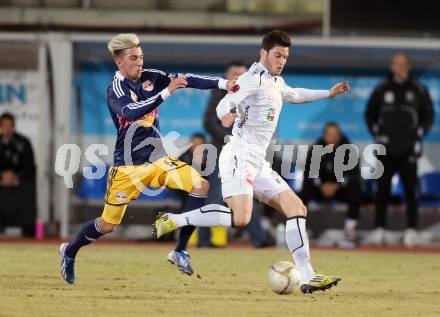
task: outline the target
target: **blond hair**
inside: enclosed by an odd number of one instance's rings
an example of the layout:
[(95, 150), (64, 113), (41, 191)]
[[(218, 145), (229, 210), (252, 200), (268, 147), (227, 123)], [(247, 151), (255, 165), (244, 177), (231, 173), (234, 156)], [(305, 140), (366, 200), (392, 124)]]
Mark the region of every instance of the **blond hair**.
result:
[(123, 34), (119, 34), (113, 37), (112, 38), (108, 43), (108, 49), (113, 56), (114, 57), (118, 56), (123, 50), (134, 47), (139, 47), (140, 45), (140, 41), (136, 34), (130, 33), (127, 33)]

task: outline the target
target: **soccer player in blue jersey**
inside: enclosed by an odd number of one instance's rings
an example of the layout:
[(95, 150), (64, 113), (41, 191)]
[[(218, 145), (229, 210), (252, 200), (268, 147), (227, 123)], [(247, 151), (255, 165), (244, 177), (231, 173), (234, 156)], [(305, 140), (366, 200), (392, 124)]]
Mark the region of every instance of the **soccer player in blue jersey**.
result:
[[(144, 144), (147, 139), (160, 140), (158, 114), (157, 107), (179, 88), (216, 89), (232, 90), (235, 82), (219, 78), (185, 74), (166, 73), (159, 70), (143, 68), (143, 54), (138, 37), (134, 34), (119, 34), (110, 40), (108, 47), (118, 68), (112, 82), (107, 89), (107, 103), (117, 131), (117, 139), (114, 154), (114, 165), (110, 169), (104, 208), (101, 216), (84, 224), (71, 242), (60, 244), (61, 272), (64, 279), (72, 285), (75, 281), (74, 263), (77, 253), (80, 248), (91, 243), (103, 235), (112, 232), (120, 223), (130, 201), (137, 198), (145, 186), (158, 188), (163, 187), (187, 191), (188, 195), (183, 211), (188, 211), (202, 207), (208, 192), (209, 184), (189, 165), (157, 149), (161, 142)], [(168, 256), (169, 261), (177, 265), (180, 270), (188, 274), (193, 274), (186, 248), (189, 237), (194, 229), (193, 225), (181, 229), (177, 246)]]

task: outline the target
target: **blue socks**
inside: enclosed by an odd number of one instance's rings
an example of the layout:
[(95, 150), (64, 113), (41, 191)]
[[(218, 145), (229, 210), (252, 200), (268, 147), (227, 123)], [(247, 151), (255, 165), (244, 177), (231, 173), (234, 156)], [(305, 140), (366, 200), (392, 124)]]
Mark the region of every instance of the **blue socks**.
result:
[[(195, 194), (189, 193), (184, 206), (182, 213), (203, 207), (205, 203), (207, 196), (203, 196)], [(186, 226), (181, 228), (179, 235), (178, 241), (176, 246), (175, 251), (179, 252), (187, 249), (188, 242), (191, 236), (195, 229), (195, 226)]]
[(65, 251), (65, 255), (70, 258), (75, 258), (76, 255), (80, 248), (93, 242), (97, 239), (103, 235), (99, 223), (100, 217), (90, 221), (84, 224), (74, 238), (69, 244)]
[[(65, 255), (70, 258), (75, 258), (77, 253), (81, 247), (85, 246), (93, 242), (97, 239), (103, 235), (99, 225), (99, 217), (84, 224), (74, 238), (69, 244), (65, 251)], [(183, 251), (187, 249), (188, 242), (191, 236), (195, 229), (195, 226), (184, 226), (180, 231), (178, 241), (176, 246), (175, 251)], [(189, 193), (187, 198), (182, 212), (186, 212), (203, 207), (207, 196), (203, 196)]]

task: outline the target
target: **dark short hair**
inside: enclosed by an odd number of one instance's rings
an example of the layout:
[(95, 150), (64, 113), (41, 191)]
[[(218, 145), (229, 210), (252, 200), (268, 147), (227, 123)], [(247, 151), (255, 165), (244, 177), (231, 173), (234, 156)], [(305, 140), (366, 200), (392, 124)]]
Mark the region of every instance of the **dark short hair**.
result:
[(7, 112), (3, 113), (0, 117), (0, 123), (4, 120), (8, 120), (12, 121), (12, 123), (15, 127), (15, 117), (10, 113)]
[(227, 64), (226, 69), (229, 69), (231, 67), (246, 67), (248, 66), (241, 61), (235, 60), (236, 61), (232, 61)]
[(263, 37), (261, 45), (261, 48), (267, 51), (271, 49), (276, 45), (284, 47), (290, 47), (291, 45), (291, 41), (289, 36), (285, 31), (277, 30), (273, 30), (275, 31), (271, 31)]
[(194, 133), (191, 137), (191, 139), (196, 138), (201, 138), (205, 140), (206, 140), (206, 137), (203, 133), (199, 132), (198, 133)]
[(329, 122), (325, 124), (323, 131), (325, 131), (329, 128), (332, 127), (336, 128), (340, 131), (341, 130), (338, 124), (339, 123), (333, 122)]

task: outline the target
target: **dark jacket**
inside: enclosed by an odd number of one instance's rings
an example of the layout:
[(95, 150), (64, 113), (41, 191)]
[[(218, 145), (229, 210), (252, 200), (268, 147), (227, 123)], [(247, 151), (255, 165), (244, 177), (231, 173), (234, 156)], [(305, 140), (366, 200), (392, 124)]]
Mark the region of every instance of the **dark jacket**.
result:
[[(337, 181), (336, 176), (334, 170), (334, 162), (336, 151), (339, 146), (343, 144), (350, 144), (350, 141), (342, 134), (340, 144), (335, 144), (332, 152), (322, 155), (320, 165), (318, 178), (309, 178), (310, 171), (313, 146), (309, 149), (307, 156), (304, 174), (304, 182), (312, 182), (316, 185), (319, 185), (325, 182), (331, 182), (336, 183)], [(360, 169), (358, 163), (355, 168), (351, 170), (344, 172), (344, 183), (340, 183), (341, 185), (354, 184), (358, 184), (360, 180)], [(313, 145), (319, 145), (326, 146), (326, 145), (321, 137)], [(349, 154), (347, 150), (344, 159), (344, 164), (348, 163)]]
[[(392, 79), (391, 74), (387, 80), (375, 88), (369, 100), (365, 114), (366, 122), (370, 132), (378, 143), (384, 144), (387, 149), (387, 154), (396, 157), (407, 157), (413, 155), (421, 155), (421, 138), (429, 131), (433, 123), (434, 115), (433, 105), (429, 93), (425, 87), (411, 78), (405, 82), (399, 83)], [(415, 146), (418, 142), (420, 146)]]
[(228, 92), (220, 90), (216, 89), (217, 90), (212, 90), (210, 98), (207, 106), (205, 111), (204, 120), (204, 127), (210, 135), (211, 139), (211, 143), (216, 147), (219, 154), (223, 145), (225, 144), (224, 139), (226, 135), (232, 135), (232, 128), (225, 128), (221, 125), (221, 121), (217, 118), (216, 109), (217, 105), (226, 94)]
[(185, 152), (178, 157), (179, 160), (186, 163), (190, 165), (194, 168), (200, 173), (202, 171), (206, 169), (207, 157), (207, 152), (206, 150), (204, 151), (202, 160), (200, 168), (202, 170), (199, 170), (199, 166), (193, 166), (193, 151), (192, 153), (190, 148), (189, 150)]
[(11, 170), (18, 175), (20, 181), (28, 179), (35, 179), (35, 168), (34, 157), (32, 147), (28, 139), (25, 137), (17, 133), (16, 132), (8, 143), (3, 143), (1, 133), (0, 136), (0, 172)]

